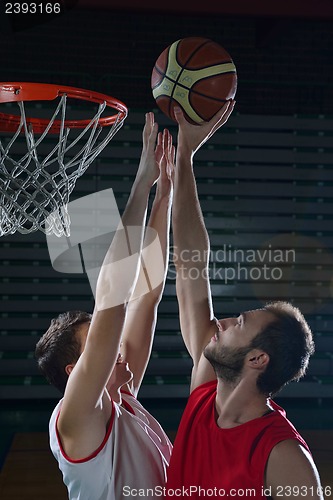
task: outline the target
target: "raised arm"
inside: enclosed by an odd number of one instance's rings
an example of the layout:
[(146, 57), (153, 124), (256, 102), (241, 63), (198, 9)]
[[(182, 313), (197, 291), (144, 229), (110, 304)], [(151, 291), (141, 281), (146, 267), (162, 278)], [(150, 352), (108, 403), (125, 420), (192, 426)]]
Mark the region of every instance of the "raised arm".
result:
[[(163, 145), (164, 155), (160, 164), (160, 175), (157, 183), (155, 197), (153, 202), (147, 227), (156, 231), (159, 241), (158, 250), (162, 250), (163, 266), (163, 276), (156, 287), (149, 281), (161, 264), (160, 259), (161, 255), (156, 255), (156, 247), (150, 244), (149, 234), (145, 236), (139, 276), (137, 286), (129, 303), (122, 339), (121, 351), (133, 374), (133, 378), (128, 389), (136, 396), (139, 390), (150, 356), (157, 318), (157, 311), (164, 289), (169, 258), (169, 238), (172, 198), (172, 177), (174, 166), (174, 158), (175, 152), (172, 142), (172, 138), (168, 130), (163, 131)], [(139, 284), (148, 282), (149, 292), (140, 296)]]
[(180, 109), (175, 109), (175, 116), (179, 125), (174, 188), (172, 222), (174, 249), (174, 262), (176, 269), (176, 288), (180, 314), (180, 325), (185, 344), (193, 360), (193, 366), (191, 390), (202, 383), (214, 379), (215, 375), (211, 366), (202, 355), (203, 350), (216, 330), (208, 271), (210, 246), (209, 239), (199, 201), (193, 167), (193, 157), (196, 152), (228, 119), (233, 109), (234, 102), (229, 101), (211, 121), (200, 125), (191, 125), (185, 119)]
[(105, 258), (98, 278), (95, 307), (83, 351), (69, 377), (65, 392), (58, 424), (60, 435), (73, 455), (84, 456), (98, 447), (105, 435), (105, 423), (110, 417), (105, 389), (117, 359), (129, 299), (134, 289), (138, 273), (149, 192), (159, 175), (158, 163), (155, 158), (161, 159), (163, 154), (161, 139), (155, 151), (157, 128), (153, 114), (149, 112), (146, 116), (146, 121), (143, 134), (143, 148), (138, 171), (122, 219), (122, 225), (116, 233)]

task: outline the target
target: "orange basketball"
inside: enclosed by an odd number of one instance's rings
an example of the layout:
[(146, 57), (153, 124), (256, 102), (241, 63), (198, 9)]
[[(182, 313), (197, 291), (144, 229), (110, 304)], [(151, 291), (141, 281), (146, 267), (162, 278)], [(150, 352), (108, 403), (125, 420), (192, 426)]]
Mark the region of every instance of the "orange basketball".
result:
[(176, 41), (165, 49), (158, 58), (152, 71), (151, 84), (154, 98), (162, 112), (175, 121), (173, 108), (180, 105), (188, 122), (196, 124), (210, 120), (228, 100), (235, 97), (237, 86), (237, 77), (236, 68), (230, 55), (221, 45), (209, 39), (197, 37), (190, 37)]

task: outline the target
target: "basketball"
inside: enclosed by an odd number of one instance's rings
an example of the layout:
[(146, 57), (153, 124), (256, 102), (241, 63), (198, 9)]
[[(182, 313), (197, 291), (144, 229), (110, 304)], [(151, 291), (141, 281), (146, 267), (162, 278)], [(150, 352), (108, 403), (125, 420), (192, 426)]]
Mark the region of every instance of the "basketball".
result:
[(164, 114), (174, 121), (174, 106), (181, 107), (187, 120), (191, 123), (198, 124), (204, 121), (208, 121), (219, 111), (226, 101), (234, 98), (237, 87), (237, 75), (236, 68), (230, 55), (221, 45), (209, 39), (197, 37), (189, 37), (174, 42), (163, 51), (157, 59), (152, 72), (151, 83), (153, 95), (158, 106)]

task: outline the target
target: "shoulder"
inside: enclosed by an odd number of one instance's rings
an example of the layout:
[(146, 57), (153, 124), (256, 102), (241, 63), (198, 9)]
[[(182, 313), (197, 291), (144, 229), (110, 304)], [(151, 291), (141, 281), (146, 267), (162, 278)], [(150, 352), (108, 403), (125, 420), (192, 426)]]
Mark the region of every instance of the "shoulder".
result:
[[(271, 488), (272, 492), (272, 497), (275, 498), (279, 489), (280, 491), (294, 488), (302, 488), (305, 490), (316, 492), (320, 490), (320, 481), (317, 469), (311, 454), (297, 439), (287, 439), (281, 441), (274, 446), (269, 456), (266, 471), (266, 487)], [(322, 497), (314, 495), (313, 499)]]
[(201, 396), (209, 395), (214, 393), (215, 395), (217, 384), (217, 380), (216, 378), (214, 379), (203, 383), (195, 387), (192, 391), (190, 395), (190, 398), (197, 398)]
[(126, 414), (128, 417), (128, 414), (133, 415), (142, 420), (147, 420), (147, 417), (151, 417), (150, 413), (132, 393), (132, 392), (125, 390), (121, 390), (122, 402), (120, 406), (126, 410)]
[(275, 401), (270, 400), (270, 404), (274, 410), (264, 418), (260, 420), (261, 424), (270, 431), (265, 433), (265, 440), (269, 454), (277, 444), (288, 441), (294, 442), (303, 445), (304, 448), (309, 451), (307, 443), (287, 417), (285, 410), (274, 402)]
[(216, 395), (217, 381), (216, 379), (212, 380), (208, 381), (210, 382), (205, 382), (195, 387), (191, 387), (191, 391), (188, 400), (188, 405), (195, 404), (200, 401), (202, 401), (210, 398), (211, 396)]
[(135, 410), (143, 408), (143, 407), (137, 398), (133, 394), (130, 390), (123, 390), (122, 388), (121, 393), (122, 401), (121, 406), (126, 409), (128, 413), (132, 414), (136, 414)]
[(56, 431), (56, 423), (60, 412), (62, 401), (62, 399), (61, 399), (54, 408), (49, 420), (49, 430), (50, 434)]
[(200, 416), (205, 416), (210, 415), (210, 411), (211, 405), (213, 405), (215, 400), (216, 394), (217, 380), (212, 380), (214, 381), (207, 382), (195, 388), (191, 393), (189, 397), (181, 420), (183, 423), (187, 421), (187, 419), (192, 419), (195, 415)]
[(287, 457), (289, 457), (290, 460), (293, 459), (304, 461), (307, 461), (307, 457), (311, 456), (310, 452), (296, 439), (285, 439), (276, 444), (272, 450), (270, 456), (270, 460), (279, 463)]
[[(191, 382), (191, 393), (197, 388), (203, 385), (208, 382), (215, 380), (216, 382), (216, 375), (211, 363), (207, 360), (205, 356), (202, 351), (200, 358), (199, 356), (198, 362), (194, 364), (192, 371)], [(210, 332), (210, 338), (213, 334), (213, 332)], [(213, 327), (216, 328), (216, 326)]]

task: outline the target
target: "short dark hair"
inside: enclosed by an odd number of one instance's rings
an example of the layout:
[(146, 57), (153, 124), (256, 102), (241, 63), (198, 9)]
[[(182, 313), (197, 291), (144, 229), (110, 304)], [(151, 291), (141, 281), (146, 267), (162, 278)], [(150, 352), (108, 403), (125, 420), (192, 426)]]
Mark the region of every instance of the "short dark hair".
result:
[(50, 326), (37, 343), (35, 351), (35, 357), (38, 363), (39, 368), (49, 382), (57, 388), (62, 393), (64, 393), (68, 378), (65, 369), (68, 364), (76, 363), (79, 358), (81, 351), (81, 344), (76, 334), (80, 325), (90, 322), (92, 315), (86, 312), (80, 311), (68, 311), (51, 320)]
[(276, 319), (271, 322), (260, 332), (256, 336), (251, 342), (250, 347), (260, 349), (267, 353), (270, 358), (269, 363), (266, 369), (257, 379), (257, 386), (260, 391), (265, 394), (270, 395), (276, 394), (287, 384), (292, 381), (298, 381), (305, 375), (309, 362), (310, 357), (314, 352), (314, 343), (311, 330), (306, 320), (300, 310), (288, 302), (280, 301), (275, 301), (265, 305), (263, 309), (275, 315)]

